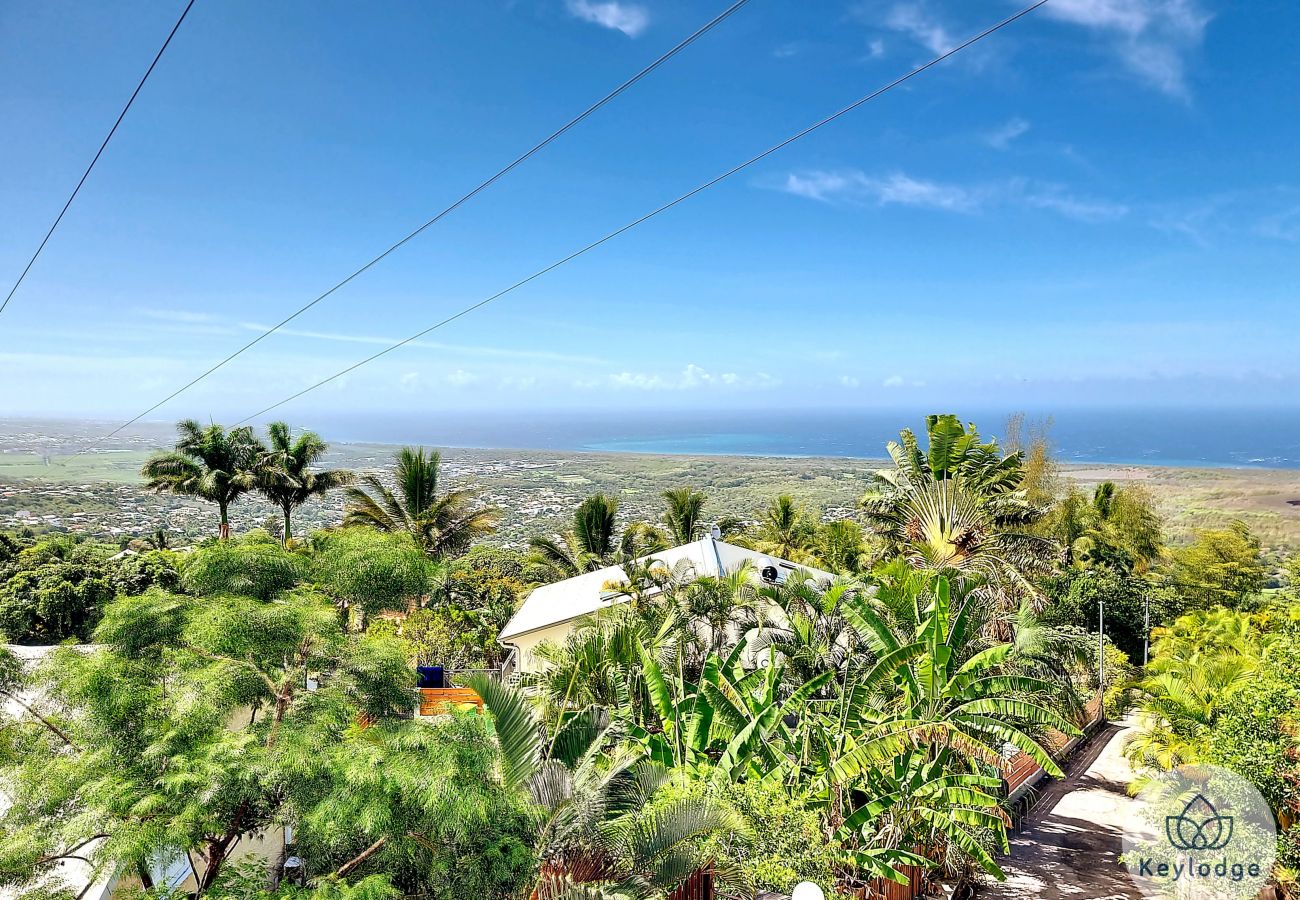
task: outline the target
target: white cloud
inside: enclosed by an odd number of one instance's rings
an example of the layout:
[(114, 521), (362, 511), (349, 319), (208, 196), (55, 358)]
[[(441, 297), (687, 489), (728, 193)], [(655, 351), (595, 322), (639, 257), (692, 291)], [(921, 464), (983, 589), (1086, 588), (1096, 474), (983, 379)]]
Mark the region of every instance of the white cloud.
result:
[(880, 39), (873, 39), (868, 43), (867, 52), (868, 57), (874, 59), (883, 57), (885, 53), (885, 42)]
[(918, 380), (909, 380), (898, 374), (894, 374), (883, 380), (882, 387), (893, 389), (909, 387), (912, 388), (922, 388), (926, 386), (926, 382)]
[(895, 173), (882, 177), (874, 177), (857, 170), (815, 171), (804, 173), (789, 173), (783, 186), (786, 192), (822, 202), (866, 201), (881, 205), (893, 204), (963, 212), (974, 211), (980, 204), (979, 198), (963, 187), (918, 179), (902, 173)]
[(1198, 0), (1054, 0), (1042, 8), (1044, 15), (1089, 29), (1109, 42), (1110, 48), (1132, 74), (1166, 94), (1185, 99), (1190, 95), (1187, 80), (1187, 56), (1200, 45), (1211, 16), (1202, 9)]
[(975, 213), (993, 206), (1005, 206), (1047, 210), (1073, 220), (1090, 223), (1113, 221), (1127, 215), (1128, 207), (1122, 204), (1074, 195), (1061, 185), (1016, 178), (972, 185), (961, 185), (918, 178), (899, 172), (883, 176), (869, 176), (859, 170), (790, 172), (780, 189), (795, 195), (827, 203), (866, 203), (878, 206), (896, 205), (958, 213)]
[(461, 369), (457, 369), (446, 376), (445, 381), (449, 384), (455, 387), (462, 387), (472, 385), (479, 381), (479, 376)]
[(861, 383), (859, 378), (852, 376), (844, 375), (839, 378), (839, 383), (844, 387), (854, 389), (860, 387)]
[(908, 35), (936, 55), (947, 52), (957, 43), (945, 26), (923, 8), (920, 3), (899, 3), (892, 7), (887, 14), (884, 23), (885, 27)]
[[(762, 372), (746, 375), (730, 372), (714, 374), (695, 364), (689, 364), (679, 374), (667, 376), (661, 374), (627, 371), (611, 374), (608, 378), (608, 385), (616, 389), (646, 391), (683, 391), (714, 388), (748, 390), (772, 388), (780, 385), (780, 380)], [(598, 385), (589, 382), (582, 384), (575, 382), (575, 387), (584, 386), (593, 387)]]
[(636, 37), (649, 26), (649, 13), (639, 5), (620, 2), (616, 0), (567, 0), (567, 8), (571, 14), (585, 21), (610, 29), (619, 31), (631, 37)]
[(1014, 117), (998, 128), (984, 135), (984, 142), (995, 149), (1006, 150), (1018, 138), (1024, 135), (1031, 127), (1028, 121), (1019, 117)]

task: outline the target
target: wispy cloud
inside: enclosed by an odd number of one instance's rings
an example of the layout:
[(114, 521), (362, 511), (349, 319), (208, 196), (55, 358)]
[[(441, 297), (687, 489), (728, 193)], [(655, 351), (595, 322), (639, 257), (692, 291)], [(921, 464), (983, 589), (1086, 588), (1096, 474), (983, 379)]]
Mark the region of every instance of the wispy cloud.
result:
[(1150, 224), (1158, 230), (1185, 238), (1200, 247), (1206, 248), (1246, 238), (1258, 238), (1289, 243), (1300, 243), (1300, 188), (1284, 185), (1264, 190), (1249, 190), (1227, 191), (1191, 202), (1169, 205), (1151, 214)]
[(840, 386), (851, 389), (856, 389), (860, 387), (861, 381), (858, 377), (845, 375), (839, 377)]
[[(472, 357), (476, 357), (591, 365), (607, 364), (609, 360), (598, 357), (569, 354), (551, 351), (452, 344), (425, 340), (410, 341), (406, 346), (437, 350)], [(385, 346), (396, 343), (399, 339), (395, 337), (284, 328), (277, 331), (280, 335), (335, 342)], [(270, 326), (254, 322), (242, 322), (238, 325), (247, 332), (260, 332), (268, 330)]]
[(780, 188), (788, 193), (825, 203), (869, 204), (879, 206), (896, 205), (950, 212), (972, 214), (994, 206), (1012, 206), (1049, 211), (1083, 223), (1113, 221), (1127, 215), (1128, 207), (1122, 204), (1074, 195), (1061, 185), (1018, 178), (971, 185), (962, 185), (914, 177), (901, 172), (880, 176), (871, 176), (859, 170), (790, 172)]
[(1027, 120), (1019, 117), (1014, 117), (999, 127), (987, 133), (983, 137), (984, 142), (995, 149), (1004, 150), (1008, 149), (1014, 141), (1029, 131), (1031, 126)]
[(980, 206), (980, 200), (965, 188), (911, 177), (902, 173), (895, 173), (882, 177), (874, 177), (857, 170), (815, 171), (788, 174), (783, 189), (788, 193), (822, 202), (857, 202), (868, 201), (880, 205), (896, 204), (962, 212), (972, 212)]
[[(746, 375), (730, 372), (714, 374), (695, 364), (689, 364), (680, 373), (673, 375), (627, 371), (611, 374), (606, 381), (609, 387), (622, 390), (653, 391), (683, 391), (705, 389), (723, 389), (750, 390), (772, 388), (780, 385), (780, 380), (762, 372)], [(601, 383), (588, 380), (574, 385), (588, 388), (597, 386)]]
[(570, 13), (580, 19), (613, 30), (617, 30), (631, 37), (636, 37), (648, 27), (650, 20), (647, 10), (639, 5), (611, 0), (567, 0), (566, 5)]
[(936, 55), (949, 51), (957, 42), (947, 27), (921, 3), (910, 2), (895, 4), (887, 13), (883, 23), (886, 28), (906, 34)]
[(918, 380), (910, 380), (899, 374), (894, 374), (882, 380), (881, 387), (892, 389), (909, 388), (922, 388), (926, 386), (926, 382)]
[(1187, 99), (1190, 95), (1188, 80), (1188, 57), (1202, 42), (1211, 17), (1196, 0), (1054, 0), (1042, 8), (1044, 15), (1089, 29), (1105, 42), (1129, 72), (1167, 95)]

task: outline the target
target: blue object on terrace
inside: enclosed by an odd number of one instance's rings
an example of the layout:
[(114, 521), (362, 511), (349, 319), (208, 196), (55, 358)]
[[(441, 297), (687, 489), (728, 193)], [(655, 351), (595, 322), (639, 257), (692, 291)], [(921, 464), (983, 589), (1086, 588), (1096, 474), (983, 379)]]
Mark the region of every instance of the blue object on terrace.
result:
[(443, 666), (417, 666), (417, 671), (419, 679), (418, 688), (443, 688), (447, 687), (446, 680), (445, 670)]

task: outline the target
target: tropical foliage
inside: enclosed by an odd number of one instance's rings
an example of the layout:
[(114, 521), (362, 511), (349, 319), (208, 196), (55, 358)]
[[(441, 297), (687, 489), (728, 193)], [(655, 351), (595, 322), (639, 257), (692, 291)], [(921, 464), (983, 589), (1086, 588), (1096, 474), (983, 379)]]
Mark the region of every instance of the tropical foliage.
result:
[[(1190, 546), (1167, 549), (1151, 498), (1132, 485), (1060, 492), (1042, 434), (1026, 444), (1012, 427), (1009, 452), (954, 416), (929, 416), (923, 437), (904, 429), (856, 511), (819, 511), (784, 493), (743, 520), (714, 515), (707, 496), (689, 485), (666, 490), (654, 522), (629, 521), (616, 495), (587, 497), (561, 534), (533, 536), (525, 552), (486, 544), (499, 515), (470, 488), (449, 489), (439, 454), (409, 448), (397, 454), (395, 480), (320, 469), (327, 448), (318, 436), (273, 423), (264, 443), (249, 429), (181, 423), (175, 451), (153, 457), (143, 471), (151, 486), (214, 502), (222, 524), (218, 539), (174, 550), (165, 531), (124, 551), (65, 538), (0, 538), (0, 628), (21, 644), (76, 642), (32, 668), (0, 651), (0, 693), (17, 717), (0, 729), (0, 777), (13, 803), (0, 817), (0, 888), (57, 897), (59, 862), (79, 855), (145, 889), (166, 861), (194, 860), (193, 896), (241, 898), (562, 900), (579, 897), (661, 900), (705, 870), (732, 897), (787, 890), (806, 878), (838, 898), (888, 880), (997, 878), (1008, 837), (1001, 778), (1014, 755), (1059, 773), (1049, 747), (1077, 732), (1084, 700), (1100, 689), (1114, 712), (1135, 701), (1143, 724), (1126, 751), (1140, 767), (1214, 761), (1250, 776), (1279, 814), (1284, 864), (1298, 868), (1300, 612), (1266, 589), (1264, 549), (1243, 525), (1200, 534)], [(510, 652), (495, 639), (533, 585), (610, 567), (607, 608), (536, 651), (546, 667), (514, 684), (464, 670), (500, 668)], [(415, 664), (444, 665), (483, 699), (486, 709), (413, 721)], [(726, 540), (775, 558), (707, 574), (655, 558), (665, 547), (707, 540), (716, 527)], [(257, 491), (278, 508), (284, 534), (229, 535), (228, 507)], [(347, 490), (342, 524), (292, 540), (293, 511), (335, 489)], [(266, 859), (241, 851), (246, 835), (293, 834)], [(1106, 683), (1097, 680), (1097, 629), (1104, 621)], [(307, 877), (287, 877), (288, 854), (307, 862)], [(1152, 627), (1149, 666), (1130, 667), (1145, 648)]]

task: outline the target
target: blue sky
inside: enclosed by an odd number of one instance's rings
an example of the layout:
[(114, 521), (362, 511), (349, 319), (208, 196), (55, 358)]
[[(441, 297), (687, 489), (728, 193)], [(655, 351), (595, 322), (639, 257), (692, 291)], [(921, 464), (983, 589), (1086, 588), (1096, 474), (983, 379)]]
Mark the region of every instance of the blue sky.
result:
[[(956, 59), (581, 260), (281, 411), (297, 422), (320, 410), (412, 412), (561, 408), (894, 407), (1295, 404), (1300, 276), (1300, 122), (1294, 49), (1300, 42), (1300, 9), (1288, 0), (1051, 0), (1046, 7)], [(360, 265), (723, 8), (723, 0), (448, 0), (438, 3), (198, 2), (73, 208), (0, 323), (0, 414), (134, 415)], [(513, 282), (735, 164), (1017, 8), (1000, 0), (756, 1), (503, 182), (155, 416), (242, 417)], [(5, 5), (0, 32), (0, 278), (7, 291), (180, 10), (177, 2), (49, 2)]]

